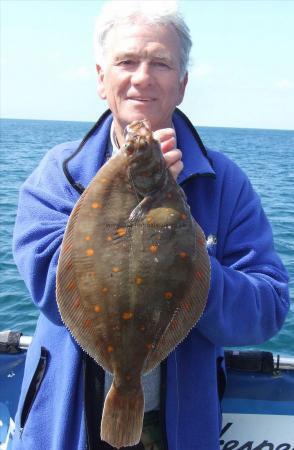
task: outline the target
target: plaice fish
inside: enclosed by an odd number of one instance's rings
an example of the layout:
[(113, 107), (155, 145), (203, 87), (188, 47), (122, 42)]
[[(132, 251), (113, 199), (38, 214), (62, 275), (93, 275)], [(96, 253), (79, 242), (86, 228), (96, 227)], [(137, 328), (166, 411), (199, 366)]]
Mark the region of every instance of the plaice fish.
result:
[(140, 377), (155, 368), (189, 332), (199, 319), (206, 305), (210, 279), (210, 267), (204, 234), (192, 216), (183, 191), (176, 183), (166, 165), (158, 142), (154, 139), (148, 121), (135, 121), (127, 127), (124, 146), (98, 172), (82, 195), (71, 213), (63, 240), (57, 271), (57, 302), (63, 321), (81, 347), (86, 352), (100, 365), (114, 376), (112, 385), (105, 400), (101, 425), (101, 438), (116, 448), (138, 444), (141, 436), (144, 411), (144, 398)]

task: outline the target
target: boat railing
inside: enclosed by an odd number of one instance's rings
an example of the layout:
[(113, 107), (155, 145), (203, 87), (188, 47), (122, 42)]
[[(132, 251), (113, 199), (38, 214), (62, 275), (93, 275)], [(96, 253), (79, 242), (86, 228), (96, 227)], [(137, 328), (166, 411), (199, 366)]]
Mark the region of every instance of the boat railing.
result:
[[(294, 357), (276, 354), (267, 351), (251, 350), (225, 350), (225, 356), (226, 366), (232, 370), (260, 372), (269, 372), (283, 370), (294, 370)], [(17, 353), (21, 351), (26, 351), (29, 347), (33, 338), (32, 336), (24, 335), (20, 332), (8, 330), (0, 332), (0, 353)]]

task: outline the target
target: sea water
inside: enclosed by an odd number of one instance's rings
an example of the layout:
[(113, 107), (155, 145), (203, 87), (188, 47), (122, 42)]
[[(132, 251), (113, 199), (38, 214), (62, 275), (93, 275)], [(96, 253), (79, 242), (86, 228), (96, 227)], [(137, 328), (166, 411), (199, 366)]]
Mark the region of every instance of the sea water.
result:
[[(0, 123), (1, 139), (1, 148), (0, 161), (1, 169), (0, 188), (1, 192), (0, 199), (1, 228), (0, 241), (0, 330), (11, 329), (20, 331), (25, 334), (33, 334), (39, 312), (35, 307), (14, 263), (11, 248), (13, 228), (17, 208), (19, 187), (38, 164), (46, 152), (55, 145), (66, 141), (81, 139), (91, 127), (91, 123), (81, 122), (2, 119)], [(290, 288), (291, 298), (294, 299), (294, 208), (294, 131), (203, 127), (196, 127), (204, 143), (207, 147), (219, 150), (236, 162), (247, 174), (261, 198), (263, 206), (272, 226), (276, 249), (280, 255), (290, 275)], [(291, 310), (283, 327), (277, 336), (261, 346), (263, 349), (294, 356), (294, 308), (292, 303)]]

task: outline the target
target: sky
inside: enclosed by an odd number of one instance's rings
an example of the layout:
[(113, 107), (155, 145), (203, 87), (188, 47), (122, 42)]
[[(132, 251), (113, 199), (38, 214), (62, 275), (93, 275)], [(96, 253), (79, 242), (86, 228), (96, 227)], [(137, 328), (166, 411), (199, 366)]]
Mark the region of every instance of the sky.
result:
[[(189, 69), (189, 82), (181, 108), (197, 126), (285, 129), (294, 130), (294, 0), (182, 0), (180, 6), (193, 38), (192, 63)], [(0, 114), (2, 118), (17, 118), (86, 121), (94, 122), (106, 108), (107, 104), (98, 97), (93, 47), (93, 31), (95, 18), (105, 2), (96, 0), (0, 0), (1, 11), (0, 86)]]

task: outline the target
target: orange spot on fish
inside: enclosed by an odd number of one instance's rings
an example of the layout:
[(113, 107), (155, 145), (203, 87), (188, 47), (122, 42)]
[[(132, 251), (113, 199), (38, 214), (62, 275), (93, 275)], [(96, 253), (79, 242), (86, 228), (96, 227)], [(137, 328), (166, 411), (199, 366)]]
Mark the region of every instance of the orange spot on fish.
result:
[(94, 254), (94, 250), (91, 248), (87, 249), (86, 252), (87, 256), (93, 256)]
[(147, 218), (146, 219), (148, 224), (154, 223), (153, 222), (153, 218), (151, 216), (147, 216)]
[(67, 285), (67, 289), (69, 290), (73, 290), (76, 286), (76, 284), (72, 279)]
[(173, 293), (171, 291), (168, 291), (164, 292), (164, 298), (168, 300), (169, 300), (173, 297)]
[(102, 184), (106, 184), (110, 181), (106, 178), (103, 178), (100, 180)]
[(121, 269), (119, 267), (115, 266), (113, 268), (112, 266), (112, 271), (113, 273), (117, 273), (121, 271)]
[(147, 343), (146, 346), (147, 349), (149, 350), (153, 348), (153, 344), (151, 343)]
[(101, 290), (102, 293), (107, 293), (109, 289), (106, 287), (102, 287)]
[(72, 262), (70, 260), (66, 265), (66, 269), (69, 270), (71, 270), (73, 266)]
[(172, 197), (172, 195), (169, 191), (166, 195), (166, 199), (167, 198), (171, 199)]
[(95, 202), (92, 203), (91, 207), (94, 209), (98, 209), (102, 207), (101, 203), (95, 201)]
[(149, 247), (149, 251), (154, 254), (157, 253), (158, 249), (158, 245), (154, 244), (153, 244)]
[(107, 241), (109, 242), (113, 240), (112, 236), (108, 235), (106, 238)]
[(178, 323), (176, 320), (172, 320), (170, 326), (175, 329), (176, 327), (177, 329)]
[(107, 347), (108, 354), (109, 353), (113, 352), (114, 349), (113, 346), (109, 345)]
[(117, 234), (120, 236), (125, 236), (127, 231), (127, 229), (123, 227), (121, 227), (117, 229)]
[(128, 311), (130, 312), (125, 312), (122, 314), (122, 318), (125, 320), (128, 320), (132, 318), (133, 316), (133, 312), (132, 312)]
[(204, 239), (200, 237), (200, 238), (197, 239), (197, 243), (199, 246), (203, 246), (205, 244), (206, 246), (206, 242), (205, 239)]
[(181, 216), (180, 216), (182, 220), (186, 220), (187, 219), (187, 215), (183, 213), (182, 212)]
[(196, 271), (195, 273), (196, 277), (200, 280), (202, 280), (204, 275), (202, 271)]
[(187, 258), (188, 254), (187, 252), (181, 251), (179, 254), (180, 258), (184, 259)]
[(63, 245), (63, 251), (68, 252), (70, 250), (71, 250), (72, 245), (70, 244), (72, 243), (66, 243), (64, 244)]
[(79, 308), (81, 304), (79, 299), (76, 299), (74, 303), (74, 307), (77, 308)]
[(87, 235), (86, 237), (85, 235), (85, 240), (88, 241), (92, 240), (91, 239), (91, 236)]
[(88, 328), (92, 326), (92, 320), (90, 319), (85, 319), (84, 324), (85, 327)]
[(185, 310), (188, 311), (191, 309), (191, 304), (190, 304), (186, 302), (184, 303), (182, 304), (184, 305), (182, 305)]
[(138, 275), (135, 279), (135, 284), (140, 285), (143, 283), (143, 278), (139, 276)]
[(101, 312), (101, 307), (99, 305), (95, 305), (94, 307), (94, 311), (98, 313)]
[(141, 327), (140, 325), (140, 330), (143, 331), (145, 331), (145, 327), (143, 324)]

